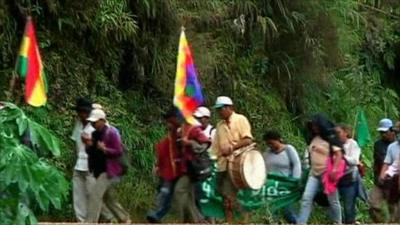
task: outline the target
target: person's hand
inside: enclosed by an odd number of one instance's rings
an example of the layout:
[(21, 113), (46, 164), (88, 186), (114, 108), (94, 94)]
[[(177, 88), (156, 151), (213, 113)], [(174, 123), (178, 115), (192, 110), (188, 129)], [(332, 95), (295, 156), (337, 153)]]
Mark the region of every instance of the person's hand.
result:
[(227, 145), (221, 148), (221, 152), (222, 156), (227, 156), (231, 154), (233, 150), (233, 147), (231, 145)]
[(382, 183), (386, 180), (387, 180), (388, 176), (389, 177), (386, 173), (382, 173), (379, 177), (379, 181)]
[(337, 177), (337, 171), (335, 170), (333, 170), (329, 175), (330, 180), (332, 181), (336, 181)]
[(189, 137), (183, 137), (181, 140), (183, 145), (185, 146), (189, 146), (191, 143), (189, 139), (187, 138)]
[(92, 139), (86, 139), (82, 142), (87, 146), (93, 146), (93, 143)]
[(104, 142), (100, 141), (97, 143), (97, 148), (104, 152), (106, 151), (106, 147)]
[(157, 166), (153, 166), (153, 167), (152, 171), (153, 175), (157, 175), (158, 173), (159, 168)]
[(87, 146), (92, 146), (93, 144), (93, 142), (89, 135), (85, 134), (82, 134), (81, 139), (83, 143)]

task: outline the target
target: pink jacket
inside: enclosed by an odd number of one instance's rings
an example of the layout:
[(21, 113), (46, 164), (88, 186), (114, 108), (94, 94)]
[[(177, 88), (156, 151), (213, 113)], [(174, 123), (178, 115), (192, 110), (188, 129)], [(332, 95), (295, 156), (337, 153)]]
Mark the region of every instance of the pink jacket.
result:
[(336, 191), (337, 187), (337, 185), (340, 179), (344, 174), (346, 167), (346, 163), (344, 159), (341, 159), (338, 166), (335, 180), (333, 180), (330, 178), (330, 174), (333, 170), (334, 164), (334, 160), (332, 156), (329, 156), (327, 160), (327, 167), (322, 177), (322, 181), (324, 188), (324, 193), (328, 195), (331, 194)]

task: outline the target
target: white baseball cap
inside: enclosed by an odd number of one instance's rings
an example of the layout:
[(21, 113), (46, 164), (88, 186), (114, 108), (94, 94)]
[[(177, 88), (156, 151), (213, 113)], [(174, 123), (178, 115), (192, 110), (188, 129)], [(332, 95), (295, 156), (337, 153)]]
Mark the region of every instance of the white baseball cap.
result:
[(93, 109), (103, 109), (102, 105), (101, 105), (97, 103), (93, 103), (92, 106)]
[(389, 129), (393, 127), (393, 123), (392, 120), (388, 119), (389, 118), (385, 118), (381, 120), (380, 120), (378, 129), (376, 130), (378, 131), (385, 132), (389, 130)]
[(194, 113), (193, 115), (198, 118), (206, 117), (210, 117), (211, 116), (211, 112), (210, 111), (207, 107), (201, 106), (202, 107), (198, 107)]
[(92, 122), (96, 122), (101, 119), (105, 120), (106, 122), (106, 116), (105, 112), (101, 109), (96, 109), (92, 110), (88, 119), (86, 120)]
[(214, 108), (220, 108), (224, 106), (229, 106), (233, 105), (233, 101), (229, 97), (225, 96), (221, 96), (217, 97), (215, 104), (213, 107)]

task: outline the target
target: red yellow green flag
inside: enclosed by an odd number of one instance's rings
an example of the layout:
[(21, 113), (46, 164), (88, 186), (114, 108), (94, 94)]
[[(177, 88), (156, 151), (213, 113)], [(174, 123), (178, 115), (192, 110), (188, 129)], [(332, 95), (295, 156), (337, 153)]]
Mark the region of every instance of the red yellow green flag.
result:
[(25, 101), (29, 104), (36, 107), (42, 106), (46, 104), (47, 98), (46, 94), (47, 92), (47, 88), (46, 79), (36, 38), (35, 29), (31, 18), (28, 17), (20, 49), (16, 67), (17, 72), (21, 78), (25, 78)]

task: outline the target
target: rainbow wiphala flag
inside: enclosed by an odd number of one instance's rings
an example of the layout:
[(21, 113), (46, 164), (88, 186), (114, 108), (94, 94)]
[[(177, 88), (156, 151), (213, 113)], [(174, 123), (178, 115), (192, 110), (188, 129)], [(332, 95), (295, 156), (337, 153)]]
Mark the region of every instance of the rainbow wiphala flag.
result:
[(194, 64), (190, 48), (187, 41), (184, 31), (182, 29), (180, 37), (178, 54), (175, 86), (174, 101), (173, 99), (174, 106), (178, 108), (182, 117), (186, 120), (186, 122), (193, 125), (199, 123), (193, 116), (193, 114), (197, 108), (202, 105), (204, 100), (201, 86), (198, 80), (197, 73)]

